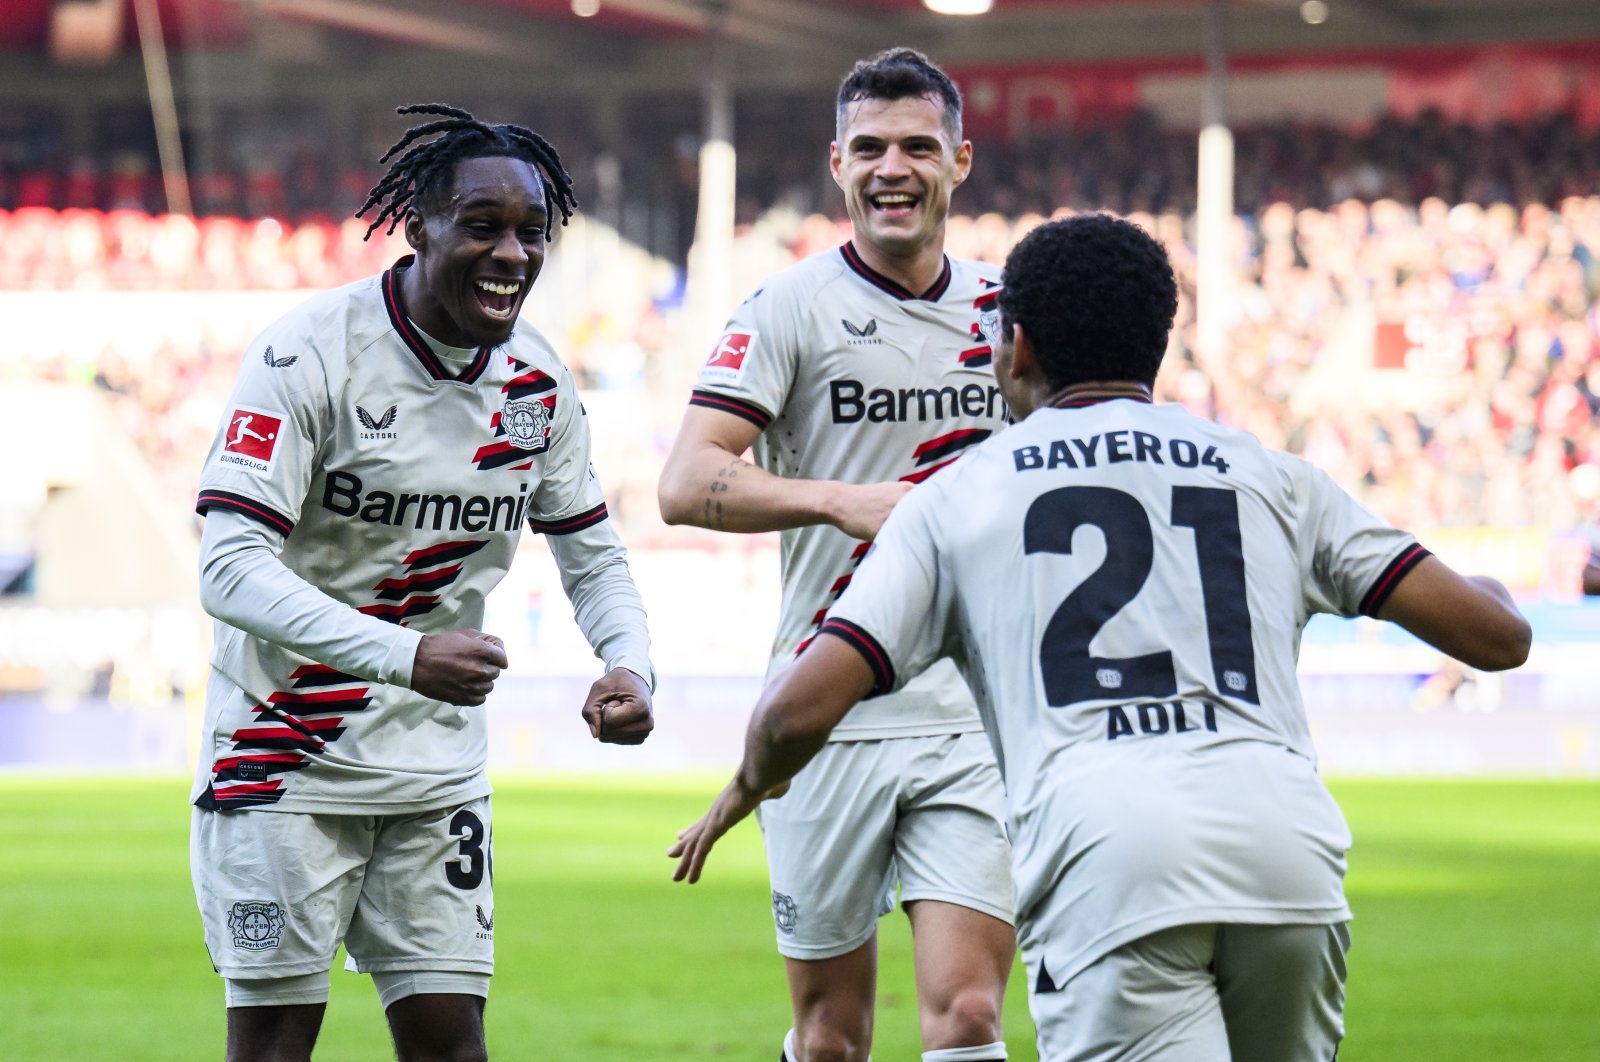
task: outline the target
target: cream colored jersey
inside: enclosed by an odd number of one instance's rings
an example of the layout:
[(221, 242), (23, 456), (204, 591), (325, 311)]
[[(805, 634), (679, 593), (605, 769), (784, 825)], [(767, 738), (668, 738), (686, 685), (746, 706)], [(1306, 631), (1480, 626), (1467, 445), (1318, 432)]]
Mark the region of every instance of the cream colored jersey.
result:
[(1057, 985), (1112, 948), (1168, 926), (1206, 922), (1333, 923), (1350, 918), (1341, 887), (1349, 836), (1341, 814), (1320, 780), (1295, 674), (1300, 633), (1311, 614), (1371, 614), (1427, 551), (1358, 503), (1312, 465), (1174, 407), (1116, 399), (1074, 408), (1045, 408), (967, 454), (961, 463), (903, 499), (823, 629), (857, 646), (888, 690), (941, 653), (955, 656), (972, 684), (998, 754), (1007, 790), (1023, 944)]
[[(403, 260), (390, 271), (314, 298), (266, 330), (250, 347), (204, 469), (197, 509), (240, 513), (283, 536), (280, 560), (291, 572), (355, 613), (333, 611), (374, 631), (381, 620), (425, 633), (482, 627), (485, 597), (510, 566), (523, 525), (551, 535), (589, 534), (608, 519), (601, 487), (590, 469), (588, 428), (573, 380), (543, 337), (523, 324), (504, 347), (479, 350), (456, 372), (407, 318), (400, 301)], [(352, 674), (236, 626), (218, 621), (195, 804), (210, 809), (268, 808), (306, 812), (378, 814), (460, 804), (487, 793), (485, 709), (451, 706), (410, 691), (409, 659), (393, 674)], [(243, 626), (270, 631), (274, 600), (256, 602), (262, 622)], [(621, 547), (612, 534), (600, 547), (620, 562)]]
[[(914, 294), (864, 264), (849, 244), (810, 258), (771, 278), (735, 312), (701, 372), (690, 404), (738, 415), (763, 429), (752, 451), (758, 466), (778, 476), (863, 483), (899, 480), (921, 483), (1006, 424), (1007, 410), (990, 374), (991, 340), (998, 332), (998, 269), (981, 263), (947, 258), (940, 278), (925, 292)], [(786, 666), (816, 633), (829, 607), (849, 583), (868, 545), (824, 524), (782, 531), (782, 605), (767, 678)], [(970, 694), (950, 661), (938, 661), (894, 695), (862, 703), (835, 729), (832, 740), (855, 740), (977, 731), (982, 727)]]

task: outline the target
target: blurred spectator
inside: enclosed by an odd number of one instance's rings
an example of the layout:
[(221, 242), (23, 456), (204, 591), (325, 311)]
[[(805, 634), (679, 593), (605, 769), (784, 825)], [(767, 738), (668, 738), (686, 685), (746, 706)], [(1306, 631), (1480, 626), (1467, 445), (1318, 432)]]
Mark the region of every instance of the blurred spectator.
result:
[[(1381, 121), (1365, 134), (1291, 125), (1239, 132), (1239, 216), (1232, 235), (1233, 286), (1225, 357), (1206, 357), (1194, 348), (1193, 141), (1143, 118), (1028, 144), (982, 147), (992, 159), (958, 195), (947, 239), (952, 253), (998, 262), (1027, 229), (1060, 210), (1115, 207), (1155, 233), (1171, 254), (1185, 293), (1159, 396), (1305, 455), (1399, 524), (1421, 528), (1488, 525), (1572, 531), (1593, 517), (1581, 485), (1600, 482), (1600, 139), (1562, 117), (1479, 131), (1425, 115), (1413, 122)], [(253, 221), (229, 214), (190, 219), (134, 210), (48, 209), (69, 197), (150, 194), (150, 168), (116, 161), (102, 183), (81, 159), (66, 172), (24, 171), (0, 187), (19, 206), (0, 213), (0, 290), (271, 290), (322, 289), (382, 270), (406, 250), (399, 236), (363, 242), (361, 223), (328, 221), (361, 201), (367, 176), (300, 150), (287, 171), (214, 169), (196, 180), (197, 201), (209, 209), (256, 204), (274, 211)], [(687, 333), (678, 265), (629, 241), (631, 232), (661, 228), (676, 248), (680, 217), (640, 225), (632, 199), (640, 187), (683, 190), (693, 178), (686, 151), (664, 150), (665, 181), (640, 184), (641, 142), (601, 151), (578, 136), (560, 140), (571, 169), (600, 183), (596, 211), (562, 232), (528, 319), (551, 337), (585, 388), (639, 398), (626, 414), (633, 432), (605, 475), (632, 542), (675, 538), (653, 518), (654, 477), (684, 396), (675, 392), (708, 338)], [(107, 348), (88, 367), (0, 354), (0, 377), (15, 372), (91, 381), (115, 395), (129, 431), (185, 506), (243, 336), (208, 335), (176, 328), (161, 353), (131, 372), (121, 351)], [(825, 166), (796, 155), (793, 136), (769, 126), (741, 145), (750, 172), (734, 266), (743, 286), (848, 237)]]

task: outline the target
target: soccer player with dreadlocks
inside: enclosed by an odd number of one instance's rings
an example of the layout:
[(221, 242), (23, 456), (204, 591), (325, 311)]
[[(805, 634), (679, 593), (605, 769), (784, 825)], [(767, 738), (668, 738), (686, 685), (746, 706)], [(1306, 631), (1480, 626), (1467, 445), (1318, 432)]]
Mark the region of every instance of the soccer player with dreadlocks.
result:
[(501, 639), (481, 632), (485, 597), (509, 569), (524, 523), (546, 535), (583, 632), (606, 667), (581, 710), (595, 739), (636, 745), (651, 733), (653, 676), (644, 612), (589, 461), (589, 432), (573, 379), (543, 336), (517, 318), (543, 263), (556, 212), (564, 223), (577, 204), (555, 148), (530, 129), (481, 122), (461, 109), (425, 104), (399, 110), (432, 119), (409, 130), (379, 161), (392, 163), (357, 215), (376, 212), (368, 231), (401, 226), (413, 251), (384, 273), (314, 298), (271, 326), (250, 346), (202, 475), (202, 602), (217, 624), (192, 822), (192, 870), (209, 952), (226, 985), (229, 1061), (309, 1059), (326, 1006), (333, 953), (344, 942), (350, 968), (373, 975), (400, 1059), (486, 1059), (482, 1017), (492, 965), (494, 915), (485, 699), (508, 660)]

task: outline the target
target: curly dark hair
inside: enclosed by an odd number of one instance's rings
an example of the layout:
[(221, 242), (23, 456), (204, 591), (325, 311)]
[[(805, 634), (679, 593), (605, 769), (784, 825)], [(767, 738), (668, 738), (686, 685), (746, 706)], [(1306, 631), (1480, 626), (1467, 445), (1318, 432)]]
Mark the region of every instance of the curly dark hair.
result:
[(1169, 259), (1161, 245), (1139, 227), (1104, 213), (1050, 221), (1035, 228), (1012, 249), (1004, 268), (998, 302), (1006, 335), (1019, 323), (1031, 341), (1047, 381), (1053, 389), (1087, 381), (1134, 381), (1153, 384), (1177, 308), (1177, 285)]
[(858, 61), (842, 81), (837, 95), (836, 126), (842, 135), (849, 104), (868, 99), (891, 101), (913, 97), (927, 98), (942, 104), (945, 129), (952, 143), (960, 143), (962, 131), (962, 99), (958, 89), (948, 75), (922, 53), (910, 48), (899, 47), (885, 50), (867, 59)]
[[(458, 161), (479, 157), (511, 157), (531, 163), (539, 173), (547, 202), (559, 210), (564, 226), (578, 205), (568, 175), (554, 146), (530, 129), (514, 124), (487, 124), (463, 109), (436, 103), (398, 107), (395, 113), (435, 115), (440, 119), (409, 128), (379, 159), (380, 164), (395, 159), (384, 176), (373, 188), (355, 216), (360, 217), (381, 204), (381, 209), (364, 234), (366, 239), (387, 220), (390, 234), (414, 205), (425, 212), (436, 208)], [(439, 133), (435, 139), (413, 146), (417, 140)], [(548, 241), (553, 227), (547, 222), (544, 235)]]

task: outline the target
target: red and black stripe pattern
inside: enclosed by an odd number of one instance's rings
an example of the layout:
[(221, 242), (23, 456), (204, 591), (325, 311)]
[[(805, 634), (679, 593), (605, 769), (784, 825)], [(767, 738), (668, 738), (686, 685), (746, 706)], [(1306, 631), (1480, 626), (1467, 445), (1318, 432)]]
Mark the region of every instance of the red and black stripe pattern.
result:
[(916, 470), (900, 478), (903, 482), (921, 483), (943, 468), (954, 462), (966, 449), (981, 442), (992, 434), (992, 430), (971, 428), (954, 431), (919, 444), (913, 454)]
[(220, 508), (237, 512), (287, 537), (293, 531), (295, 523), (283, 514), (256, 499), (240, 494), (220, 490), (208, 489), (200, 492), (196, 504), (196, 512), (204, 516), (210, 508)]
[(479, 551), (487, 544), (487, 540), (461, 540), (443, 543), (410, 552), (402, 563), (404, 574), (379, 581), (373, 588), (375, 603), (356, 607), (357, 611), (375, 618), (405, 626), (412, 620), (435, 610), (441, 601), (438, 592), (453, 584), (463, 572), (462, 559)]
[(251, 709), (256, 720), (231, 734), (232, 750), (214, 761), (211, 782), (195, 804), (205, 810), (230, 810), (277, 803), (283, 796), (286, 777), (311, 765), (311, 758), (345, 734), (347, 716), (367, 710), (372, 701), (366, 681), (321, 665), (312, 664), (299, 667), (291, 676), (292, 690), (275, 692)]
[(981, 323), (983, 313), (993, 313), (998, 300), (999, 290), (993, 281), (981, 280), (982, 284), (988, 289), (974, 300), (974, 308), (981, 318), (969, 327), (976, 344), (958, 354), (962, 366), (968, 368), (981, 368), (991, 365), (994, 348), (999, 344), (1001, 337), (997, 335), (987, 335)]
[[(921, 483), (943, 468), (951, 464), (968, 448), (981, 442), (993, 433), (990, 429), (971, 428), (954, 431), (922, 443), (914, 450), (913, 457), (917, 470), (899, 478), (904, 482)], [(811, 634), (800, 642), (796, 650), (796, 656), (807, 647), (824, 626), (828, 610), (850, 584), (854, 573), (871, 548), (871, 542), (862, 542), (857, 545), (850, 555), (850, 571), (836, 579), (829, 588), (824, 604), (813, 616)]]
[(773, 418), (771, 414), (754, 403), (735, 397), (703, 389), (693, 389), (689, 405), (723, 411), (742, 418), (764, 430), (769, 426)]
[(933, 302), (938, 301), (949, 288), (952, 280), (952, 269), (947, 256), (942, 259), (942, 270), (931, 286), (920, 294), (914, 293), (896, 281), (878, 272), (865, 263), (849, 241), (839, 248), (842, 255), (851, 270), (878, 289), (901, 301), (917, 300)]
[[(545, 408), (547, 415), (545, 442), (547, 446), (555, 415), (557, 382), (554, 378), (518, 359), (508, 356), (514, 375), (501, 389), (507, 401), (532, 400), (540, 402)], [(489, 422), (496, 441), (478, 449), (472, 459), (479, 470), (490, 470), (510, 466), (511, 470), (525, 470), (533, 467), (533, 454), (544, 450), (531, 451), (517, 445), (509, 439), (502, 423), (503, 412), (496, 411)]]
[(796, 656), (805, 650), (819, 632), (827, 617), (828, 610), (838, 599), (851, 582), (855, 571), (870, 550), (871, 541), (858, 543), (850, 555), (850, 571), (836, 579), (830, 586), (823, 605), (814, 615), (811, 624), (812, 632), (800, 642), (795, 651)]
[(1361, 601), (1358, 612), (1368, 616), (1374, 616), (1406, 575), (1432, 553), (1419, 544), (1414, 543), (1388, 564)]
[(820, 633), (839, 637), (861, 654), (873, 672), (875, 683), (872, 693), (876, 695), (887, 693), (893, 689), (895, 680), (894, 668), (888, 655), (881, 645), (869, 632), (848, 620), (833, 618), (823, 624)]
[(608, 518), (607, 505), (603, 502), (589, 510), (554, 521), (542, 521), (530, 517), (528, 521), (529, 526), (534, 532), (549, 535), (561, 535), (570, 534), (596, 525)]
[(403, 257), (381, 277), (381, 284), (385, 307), (392, 326), (402, 342), (418, 360), (433, 380), (474, 383), (481, 377), (490, 360), (490, 347), (480, 347), (473, 360), (458, 374), (451, 374), (407, 316), (402, 301), (401, 274), (414, 263), (414, 256)]

